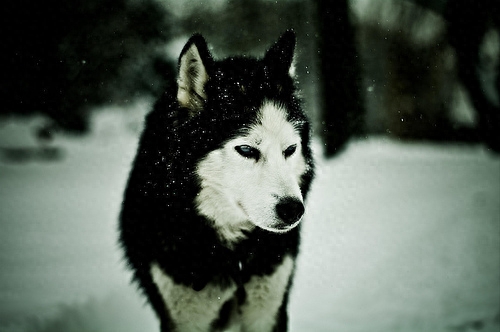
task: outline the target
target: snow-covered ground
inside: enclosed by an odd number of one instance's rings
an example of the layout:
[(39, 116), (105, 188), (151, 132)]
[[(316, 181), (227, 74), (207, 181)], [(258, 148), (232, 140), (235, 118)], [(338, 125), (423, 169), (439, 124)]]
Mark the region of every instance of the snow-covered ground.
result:
[[(289, 309), (291, 331), (385, 332), (390, 331), (500, 331), (500, 158), (491, 154), (481, 146), (442, 145), (400, 142), (380, 137), (350, 143), (347, 150), (335, 159), (325, 160), (318, 154), (318, 174), (309, 199), (307, 217), (304, 223), (302, 248)], [(117, 217), (124, 187), (137, 142), (137, 134), (125, 128), (128, 122), (111, 110), (100, 114), (93, 135), (81, 139), (58, 137), (55, 144), (64, 148), (64, 159), (54, 163), (35, 161), (23, 164), (14, 164), (0, 160), (0, 331), (46, 332), (53, 331), (120, 331), (159, 331), (156, 319), (144, 300), (129, 283), (130, 273), (125, 269), (116, 240)], [(0, 127), (0, 147), (10, 137), (25, 127), (3, 123)]]

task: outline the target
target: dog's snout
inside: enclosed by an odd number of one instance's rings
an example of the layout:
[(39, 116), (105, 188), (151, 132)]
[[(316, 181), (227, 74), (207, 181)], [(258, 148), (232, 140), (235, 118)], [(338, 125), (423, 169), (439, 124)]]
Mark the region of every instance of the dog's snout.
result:
[(279, 218), (284, 222), (288, 224), (293, 224), (300, 220), (300, 219), (304, 213), (304, 207), (303, 203), (299, 200), (295, 198), (287, 197), (288, 198), (281, 199), (276, 206), (276, 212)]

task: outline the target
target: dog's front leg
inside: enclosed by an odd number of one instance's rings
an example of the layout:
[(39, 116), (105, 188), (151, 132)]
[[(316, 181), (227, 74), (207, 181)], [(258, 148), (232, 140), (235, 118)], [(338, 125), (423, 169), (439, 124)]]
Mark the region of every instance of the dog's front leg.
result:
[(154, 262), (151, 266), (151, 276), (161, 295), (168, 313), (167, 314), (171, 321), (167, 327), (162, 321), (162, 332), (165, 329), (177, 332), (204, 332), (212, 330), (212, 324), (217, 321), (222, 307), (226, 302), (232, 298), (236, 290), (236, 285), (225, 287), (209, 283), (204, 288), (199, 291), (187, 286), (175, 283), (173, 279), (168, 275)]
[[(287, 327), (287, 321), (286, 310), (285, 295), (288, 289), (294, 266), (294, 259), (290, 256), (286, 256), (281, 263), (272, 274), (263, 276), (254, 276), (244, 286), (246, 293), (246, 298), (241, 308), (241, 317), (244, 332), (259, 332), (286, 331)], [(283, 318), (280, 314), (284, 314)]]

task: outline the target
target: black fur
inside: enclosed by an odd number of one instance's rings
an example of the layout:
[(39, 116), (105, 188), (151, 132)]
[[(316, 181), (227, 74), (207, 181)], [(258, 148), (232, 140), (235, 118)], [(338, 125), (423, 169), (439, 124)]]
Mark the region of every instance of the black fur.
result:
[[(197, 162), (212, 150), (216, 149), (256, 121), (256, 113), (266, 98), (284, 105), (290, 119), (299, 124), (302, 141), (302, 149), (310, 169), (303, 176), (302, 192), (305, 198), (313, 177), (313, 165), (309, 143), (310, 127), (295, 95), (294, 81), (288, 74), (295, 38), (292, 32), (287, 32), (262, 60), (250, 58), (234, 57), (219, 61), (213, 60), (201, 35), (194, 35), (187, 44), (183, 52), (195, 42), (209, 76), (205, 89), (207, 97), (202, 111), (193, 116), (179, 106), (176, 97), (176, 91), (167, 91), (155, 105), (153, 110), (148, 116), (126, 190), (121, 214), (120, 239), (128, 262), (134, 273), (134, 278), (143, 290), (160, 318), (163, 331), (169, 331), (172, 326), (160, 295), (152, 281), (149, 270), (151, 262), (156, 261), (177, 283), (189, 286), (196, 290), (202, 289), (210, 282), (225, 285), (232, 281), (242, 285), (254, 275), (266, 275), (272, 273), (287, 254), (297, 257), (299, 242), (299, 226), (284, 234), (277, 234), (256, 228), (247, 238), (229, 249), (219, 238), (211, 223), (198, 214), (194, 206), (194, 200), (200, 189), (195, 170)], [(275, 330), (285, 331), (287, 327), (286, 295)], [(238, 298), (244, 302), (244, 294)]]

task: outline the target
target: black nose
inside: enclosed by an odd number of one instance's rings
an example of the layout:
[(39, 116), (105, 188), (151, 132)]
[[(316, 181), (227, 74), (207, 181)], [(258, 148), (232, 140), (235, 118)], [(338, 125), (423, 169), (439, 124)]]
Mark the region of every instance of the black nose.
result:
[(304, 212), (304, 207), (301, 201), (295, 198), (287, 197), (280, 200), (276, 206), (276, 212), (280, 219), (284, 222), (288, 224), (292, 224), (300, 220)]

